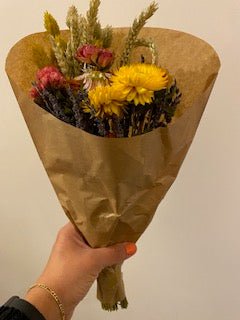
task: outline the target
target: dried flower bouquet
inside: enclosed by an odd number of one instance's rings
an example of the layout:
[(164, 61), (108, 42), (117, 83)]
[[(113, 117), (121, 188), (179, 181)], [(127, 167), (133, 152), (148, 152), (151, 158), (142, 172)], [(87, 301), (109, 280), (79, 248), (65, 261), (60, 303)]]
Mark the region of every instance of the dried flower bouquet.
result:
[[(44, 47), (36, 45), (34, 49), (34, 60), (41, 70), (37, 74), (31, 94), (37, 104), (61, 120), (93, 134), (105, 137), (129, 137), (145, 133), (159, 127), (165, 127), (171, 120), (180, 101), (181, 93), (167, 71), (157, 65), (157, 47), (153, 41), (138, 37), (142, 28), (150, 17), (154, 14), (158, 7), (155, 1), (136, 19), (130, 29), (127, 37), (123, 42), (121, 53), (115, 53), (111, 49), (113, 34), (110, 25), (103, 29), (98, 19), (98, 8), (100, 4), (99, 0), (90, 1), (90, 6), (85, 18), (79, 14), (75, 6), (70, 7), (67, 16), (66, 23), (70, 31), (70, 38), (67, 43), (61, 38), (59, 26), (51, 14), (45, 13), (45, 25), (52, 47), (50, 55), (45, 52)], [(149, 48), (152, 54), (152, 64), (145, 63), (143, 55), (139, 57), (139, 63), (130, 63), (132, 51), (139, 46), (145, 46)]]
[[(135, 19), (131, 28), (102, 28), (98, 19), (99, 0), (91, 0), (86, 16), (81, 16), (73, 5), (69, 10), (66, 20), (69, 31), (60, 31), (58, 24), (51, 14), (45, 12), (45, 21), (46, 33), (33, 34), (19, 41), (10, 51), (6, 65), (6, 70), (30, 132), (38, 152), (64, 211), (71, 221), (81, 232), (92, 247), (101, 247), (120, 242), (136, 242), (150, 223), (160, 202), (174, 181), (193, 139), (216, 78), (220, 64), (216, 52), (205, 42), (191, 35), (178, 31), (156, 28), (143, 28), (148, 19), (154, 14), (158, 7), (155, 1)], [(127, 303), (122, 277), (121, 266), (113, 266), (100, 273), (98, 280), (98, 298), (106, 310), (117, 310), (119, 306), (126, 309)]]

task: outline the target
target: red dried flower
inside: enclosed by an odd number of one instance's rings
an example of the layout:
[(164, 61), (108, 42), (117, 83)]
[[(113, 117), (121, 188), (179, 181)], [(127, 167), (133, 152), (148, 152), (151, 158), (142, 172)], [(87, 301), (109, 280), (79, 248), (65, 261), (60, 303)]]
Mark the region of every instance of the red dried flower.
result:
[(52, 73), (45, 74), (40, 80), (40, 82), (43, 86), (45, 88), (49, 86), (53, 86), (59, 88), (63, 87), (65, 83), (65, 79), (64, 78), (61, 74), (56, 72), (52, 72)]
[(77, 53), (77, 59), (84, 63), (96, 65), (102, 69), (104, 69), (109, 66), (112, 62), (114, 57), (112, 51), (102, 48), (92, 45), (85, 45), (80, 48), (79, 49)]
[[(40, 90), (50, 86), (52, 86), (55, 88), (60, 88), (64, 86), (65, 84), (65, 79), (60, 71), (56, 67), (50, 66), (48, 66), (38, 71), (36, 77), (39, 82), (37, 84)], [(35, 94), (35, 90), (34, 92), (31, 94)]]
[(93, 45), (85, 45), (80, 48), (79, 49), (77, 53), (77, 58), (81, 61), (88, 64), (94, 63), (95, 64), (97, 60), (98, 56), (101, 51), (101, 48), (98, 47)]
[(103, 49), (100, 54), (97, 61), (98, 66), (104, 69), (105, 68), (111, 65), (112, 62), (114, 58), (113, 52), (109, 50), (105, 49)]
[(48, 66), (46, 67), (45, 67), (42, 69), (38, 71), (36, 76), (37, 80), (41, 81), (41, 80), (45, 75), (50, 74), (53, 72), (58, 73), (60, 75), (62, 75), (58, 68), (57, 68), (53, 66)]

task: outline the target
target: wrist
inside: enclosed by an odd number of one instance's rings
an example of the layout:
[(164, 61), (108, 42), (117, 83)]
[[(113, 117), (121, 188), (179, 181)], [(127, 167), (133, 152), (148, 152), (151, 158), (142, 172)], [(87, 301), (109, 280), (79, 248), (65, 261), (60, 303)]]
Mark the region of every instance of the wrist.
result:
[(34, 306), (38, 309), (38, 311), (42, 313), (46, 320), (61, 320), (70, 319), (72, 314), (72, 313), (67, 316), (69, 317), (66, 317), (64, 308), (58, 296), (54, 290), (50, 288), (46, 285), (42, 283), (37, 283), (31, 287), (25, 297), (25, 300), (32, 304)]
[(26, 295), (25, 295), (24, 299), (30, 303), (43, 315), (46, 320), (61, 320), (61, 316), (58, 307), (52, 297), (46, 292), (42, 288), (36, 287), (31, 289), (30, 289)]

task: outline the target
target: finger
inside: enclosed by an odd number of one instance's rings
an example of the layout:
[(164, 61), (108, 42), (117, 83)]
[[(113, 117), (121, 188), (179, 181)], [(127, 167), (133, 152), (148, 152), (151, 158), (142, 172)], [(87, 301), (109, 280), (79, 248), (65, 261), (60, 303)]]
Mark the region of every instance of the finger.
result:
[(87, 244), (87, 243), (84, 238), (80, 231), (77, 228), (77, 227), (70, 222), (63, 226), (58, 233), (58, 241), (60, 237), (63, 241), (71, 241), (74, 239), (77, 241), (81, 241), (82, 243)]
[(136, 245), (133, 243), (125, 243), (121, 244), (117, 244), (106, 248), (103, 248), (95, 249), (96, 253), (96, 258), (98, 261), (99, 265), (103, 268), (117, 264), (121, 264), (123, 261), (132, 256), (136, 253), (137, 249)]

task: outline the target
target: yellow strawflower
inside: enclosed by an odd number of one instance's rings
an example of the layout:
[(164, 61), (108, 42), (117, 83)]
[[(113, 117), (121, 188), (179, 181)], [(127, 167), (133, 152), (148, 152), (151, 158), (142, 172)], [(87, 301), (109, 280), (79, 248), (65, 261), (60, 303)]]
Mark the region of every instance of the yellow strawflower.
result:
[(169, 78), (167, 70), (163, 69), (152, 64), (140, 63), (142, 64), (133, 64), (124, 66), (118, 69), (111, 78), (112, 86), (114, 88), (119, 92), (121, 99), (129, 102), (134, 101), (135, 106), (139, 104), (145, 105), (145, 103), (151, 103), (152, 99), (154, 96), (154, 91), (157, 91), (167, 87), (169, 82)]
[(97, 116), (104, 117), (104, 115), (111, 115), (115, 114), (120, 117), (121, 113), (125, 110), (123, 103), (120, 98), (119, 92), (112, 87), (108, 85), (106, 86), (98, 86), (88, 92), (88, 96), (90, 101), (91, 106), (95, 109), (96, 113), (95, 115)]

